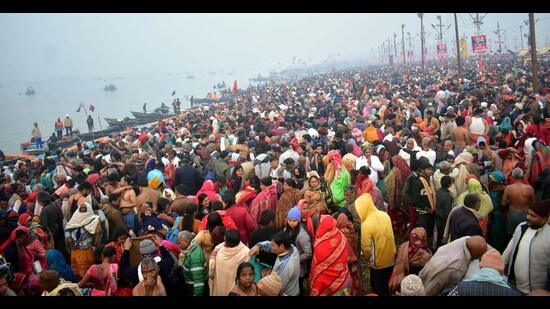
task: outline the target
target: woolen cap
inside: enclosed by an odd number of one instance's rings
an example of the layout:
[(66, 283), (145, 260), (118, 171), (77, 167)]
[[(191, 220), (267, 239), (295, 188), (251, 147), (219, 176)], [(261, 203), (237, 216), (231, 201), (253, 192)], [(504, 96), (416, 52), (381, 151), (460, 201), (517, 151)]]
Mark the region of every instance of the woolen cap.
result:
[(155, 253), (157, 249), (155, 244), (152, 240), (148, 239), (145, 239), (140, 242), (140, 251), (141, 255), (149, 255)]
[(297, 206), (293, 206), (289, 211), (287, 217), (287, 219), (291, 219), (292, 218), (298, 220), (296, 221), (300, 221), (301, 217), (301, 212), (299, 207)]
[(502, 256), (501, 255), (495, 248), (489, 250), (484, 254), (483, 254), (480, 261), (479, 266), (481, 268), (487, 267), (492, 268), (502, 273), (504, 272), (504, 268), (505, 268)]

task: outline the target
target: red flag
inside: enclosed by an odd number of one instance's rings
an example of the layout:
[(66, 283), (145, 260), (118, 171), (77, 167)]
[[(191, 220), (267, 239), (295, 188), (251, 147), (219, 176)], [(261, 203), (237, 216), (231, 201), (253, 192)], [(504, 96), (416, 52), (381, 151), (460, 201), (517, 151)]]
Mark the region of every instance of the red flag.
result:
[(90, 111), (94, 112), (95, 108), (92, 104), (90, 104), (89, 109)]
[(234, 80), (234, 82), (233, 87), (231, 92), (234, 97), (237, 91), (237, 80)]

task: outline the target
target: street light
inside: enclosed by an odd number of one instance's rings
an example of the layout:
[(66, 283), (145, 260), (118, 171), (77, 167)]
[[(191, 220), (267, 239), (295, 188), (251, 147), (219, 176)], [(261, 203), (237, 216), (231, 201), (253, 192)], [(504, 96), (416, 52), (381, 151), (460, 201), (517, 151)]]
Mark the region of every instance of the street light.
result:
[(424, 13), (417, 13), (417, 15), (420, 19), (421, 23), (421, 60), (422, 70), (424, 70), (425, 66), (424, 46), (424, 34), (423, 19)]
[(406, 60), (405, 49), (405, 45), (404, 32), (405, 24), (403, 24), (401, 25), (402, 31), (402, 45), (403, 59), (403, 63), (405, 67), (406, 65)]

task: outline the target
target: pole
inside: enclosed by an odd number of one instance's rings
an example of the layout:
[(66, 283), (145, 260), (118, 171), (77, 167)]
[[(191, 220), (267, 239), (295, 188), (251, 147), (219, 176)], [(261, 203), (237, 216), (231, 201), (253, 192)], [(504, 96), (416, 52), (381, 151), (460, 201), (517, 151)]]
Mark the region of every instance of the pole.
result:
[(531, 65), (533, 85), (533, 93), (537, 95), (539, 93), (539, 89), (538, 66), (538, 61), (536, 51), (536, 43), (535, 26), (534, 13), (529, 13), (529, 18), (530, 36), (529, 34), (531, 49), (531, 59), (532, 65)]
[(405, 24), (403, 24), (401, 25), (402, 31), (402, 44), (403, 60), (403, 65), (406, 66), (406, 60), (405, 47), (405, 43), (404, 30)]
[(424, 13), (418, 13), (418, 17), (420, 18), (421, 24), (421, 67), (424, 72), (425, 69), (425, 64), (424, 45), (424, 34), (423, 17)]
[(521, 46), (521, 50), (523, 50), (523, 36), (522, 29), (523, 25), (521, 25), (519, 26), (520, 30), (520, 38)]
[(98, 115), (98, 121), (100, 125), (101, 133), (102, 137), (104, 134), (100, 118)]
[(458, 78), (459, 84), (462, 80), (462, 69), (460, 47), (460, 42), (458, 26), (457, 17), (457, 13), (454, 13), (455, 30), (456, 42), (457, 58), (458, 74)]

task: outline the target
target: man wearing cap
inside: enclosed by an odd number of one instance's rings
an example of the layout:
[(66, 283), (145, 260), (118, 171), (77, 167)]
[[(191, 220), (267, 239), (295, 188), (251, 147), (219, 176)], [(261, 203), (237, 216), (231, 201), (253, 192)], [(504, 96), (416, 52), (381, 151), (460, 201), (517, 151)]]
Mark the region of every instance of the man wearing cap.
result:
[(536, 289), (543, 289), (547, 290), (550, 285), (550, 278), (548, 274), (550, 270), (550, 236), (550, 227), (547, 223), (550, 212), (550, 201), (546, 200), (533, 202), (527, 211), (526, 221), (519, 224), (516, 228), (512, 238), (503, 253), (503, 258), (507, 271), (508, 282), (513, 286), (523, 293), (526, 294)]
[(448, 296), (520, 296), (523, 294), (517, 290), (512, 288), (507, 282), (504, 276), (504, 263), (501, 254), (495, 248), (489, 250), (482, 256), (479, 264), (480, 270), (474, 274), (471, 278), (463, 280), (457, 284), (455, 288), (449, 292)]
[(64, 126), (66, 131), (66, 135), (71, 137), (73, 136), (72, 132), (73, 122), (71, 118), (70, 119), (69, 114), (66, 114), (66, 118), (64, 120)]
[[(159, 267), (158, 273), (162, 279), (162, 281), (165, 285), (168, 295), (175, 295), (170, 287), (170, 277), (171, 271), (177, 259), (168, 249), (163, 246), (162, 240), (158, 235), (153, 235), (152, 237), (141, 240), (139, 244), (140, 257), (143, 259), (149, 257), (153, 258), (157, 263)], [(132, 285), (136, 285), (144, 279), (141, 269), (141, 264), (137, 266), (130, 266), (130, 250), (133, 244), (132, 238), (128, 238), (123, 244), (123, 252), (119, 264), (119, 270), (120, 280), (124, 278), (130, 281)]]

